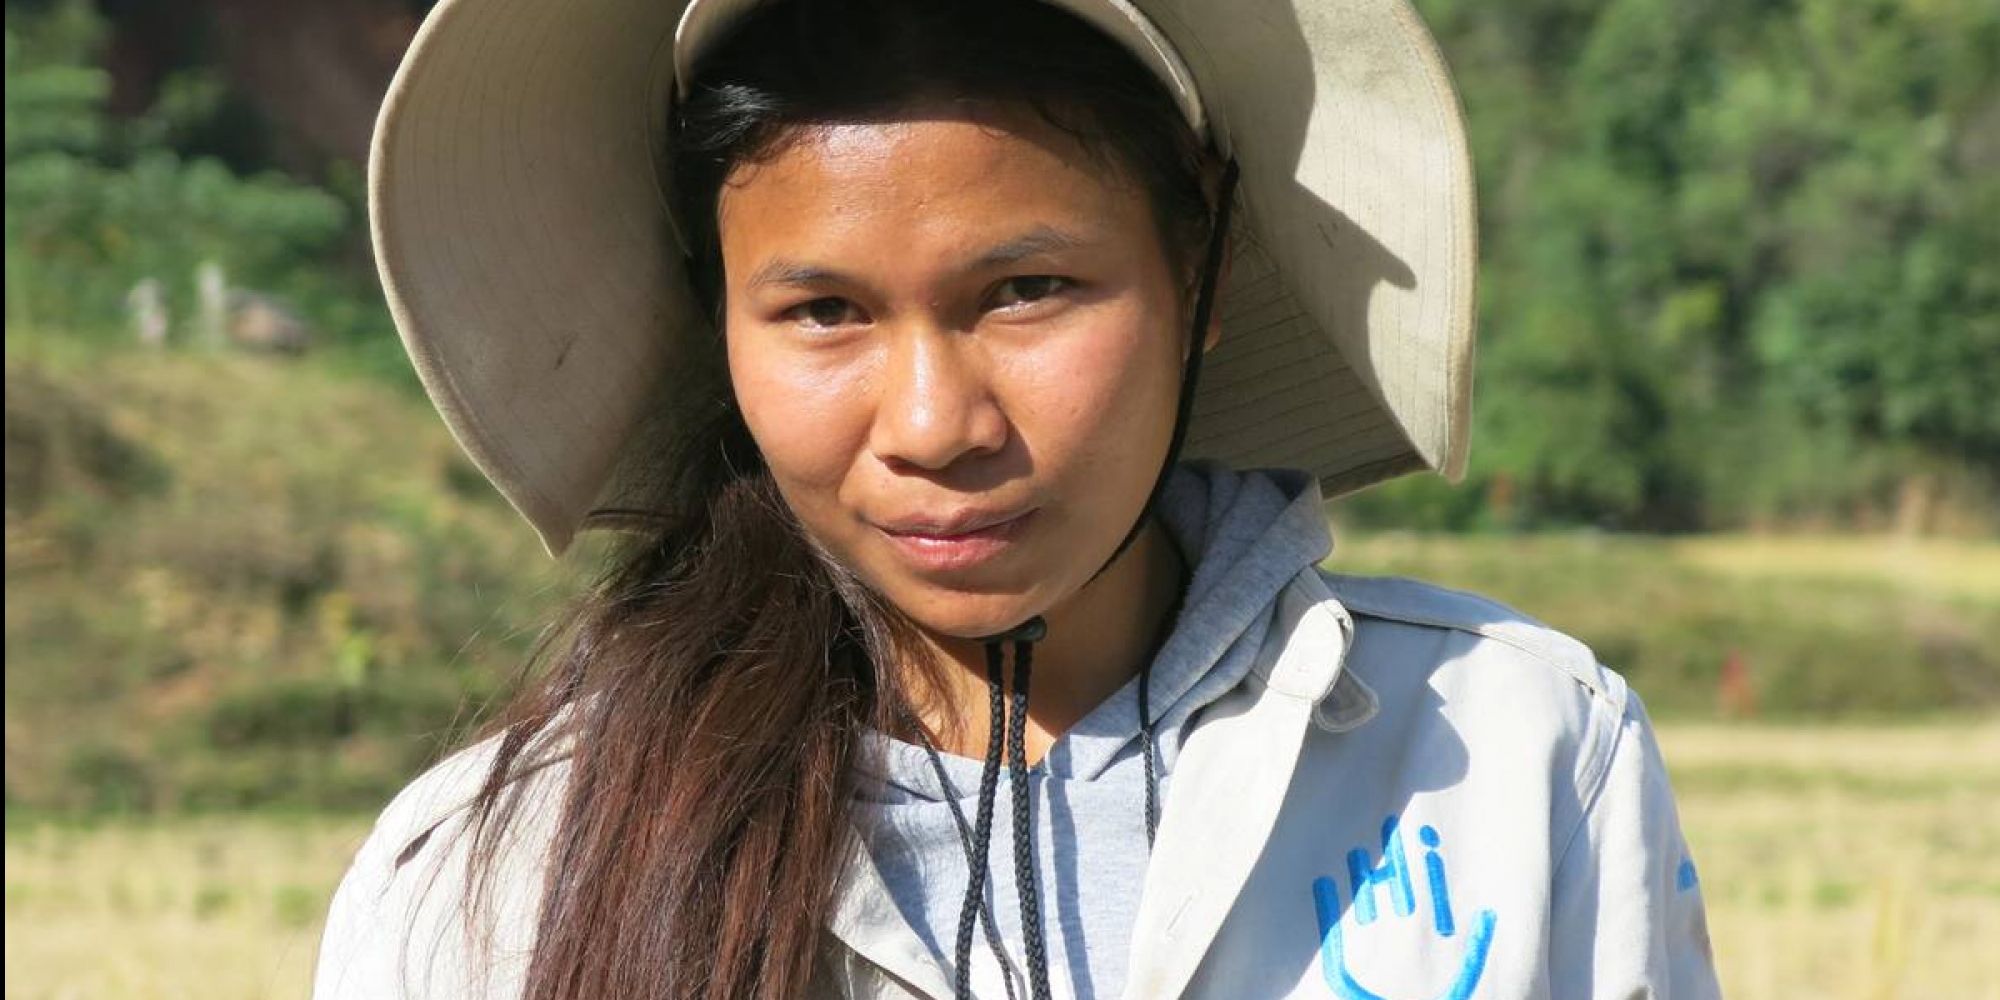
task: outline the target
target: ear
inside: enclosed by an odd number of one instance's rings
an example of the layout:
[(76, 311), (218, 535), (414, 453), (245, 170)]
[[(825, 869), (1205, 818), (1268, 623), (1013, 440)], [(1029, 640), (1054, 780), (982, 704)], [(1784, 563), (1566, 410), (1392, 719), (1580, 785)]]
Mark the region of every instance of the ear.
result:
[(1204, 331), (1202, 348), (1205, 353), (1213, 350), (1220, 342), (1222, 335), (1222, 312), (1220, 305), (1228, 288), (1233, 259), (1234, 240), (1233, 235), (1225, 238), (1221, 261), (1216, 278), (1216, 302), (1211, 311), (1206, 331)]

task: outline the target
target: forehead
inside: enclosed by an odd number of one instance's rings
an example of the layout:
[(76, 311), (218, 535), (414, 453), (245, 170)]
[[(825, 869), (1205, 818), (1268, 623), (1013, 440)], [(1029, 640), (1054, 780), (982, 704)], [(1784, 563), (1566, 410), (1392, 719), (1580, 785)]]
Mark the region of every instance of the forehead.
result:
[(949, 105), (876, 120), (826, 124), (797, 130), (762, 156), (733, 170), (722, 190), (718, 210), (726, 260), (776, 244), (825, 244), (831, 250), (849, 237), (886, 229), (918, 246), (928, 242), (975, 241), (1039, 227), (1086, 232), (1108, 239), (1156, 239), (1143, 193), (1113, 163), (1028, 108)]

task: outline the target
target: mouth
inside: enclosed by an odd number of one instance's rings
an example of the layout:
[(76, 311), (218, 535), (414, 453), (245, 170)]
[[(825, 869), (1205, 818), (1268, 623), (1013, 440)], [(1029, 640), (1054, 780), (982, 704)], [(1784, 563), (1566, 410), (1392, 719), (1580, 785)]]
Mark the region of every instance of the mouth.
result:
[(912, 517), (874, 525), (904, 559), (918, 569), (936, 572), (967, 569), (995, 559), (1014, 547), (1036, 513), (1036, 508), (1023, 511), (991, 511), (969, 510), (943, 518)]

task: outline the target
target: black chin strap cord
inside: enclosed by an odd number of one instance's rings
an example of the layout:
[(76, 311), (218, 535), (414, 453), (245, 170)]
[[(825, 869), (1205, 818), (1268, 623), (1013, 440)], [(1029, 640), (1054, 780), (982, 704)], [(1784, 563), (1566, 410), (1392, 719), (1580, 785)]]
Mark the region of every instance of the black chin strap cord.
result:
[[(1009, 771), (1013, 795), (1013, 823), (1015, 875), (1022, 917), (1025, 956), (1032, 1000), (1050, 1000), (1048, 965), (1033, 850), (1033, 828), (1030, 815), (1030, 778), (1025, 756), (1025, 743), (1031, 674), (1033, 639), (1018, 638), (1013, 641), (1014, 663), (1014, 686), (1008, 739)], [(1042, 620), (1038, 617), (1029, 621), (1038, 630), (1042, 628)]]
[(954, 993), (961, 1000), (970, 1000), (970, 958), (976, 920), (983, 906), (984, 886), (988, 870), (993, 807), (996, 795), (1000, 755), (1003, 737), (1003, 651), (998, 638), (985, 642), (985, 653), (989, 691), (989, 737), (980, 780), (978, 799), (968, 860), (968, 882), (961, 910), (956, 942)]
[[(1004, 969), (1007, 965), (1006, 952), (990, 907), (983, 897), (978, 900), (978, 920), (984, 931), (987, 944), (998, 965)], [(955, 800), (948, 798), (951, 815), (958, 833), (962, 848), (969, 862), (974, 856), (974, 841), (972, 828)], [(954, 795), (952, 784), (941, 757), (927, 737), (923, 739), (919, 728), (919, 734), (939, 787), (947, 797)], [(1017, 1000), (1012, 975), (1002, 977), (1008, 1000)], [(968, 944), (967, 950), (959, 954), (956, 968), (964, 969), (970, 957)], [(921, 725), (912, 718), (905, 721), (914, 728)]]
[(1097, 572), (1100, 576), (1134, 543), (1155, 510), (1183, 450), (1192, 418), (1206, 346), (1206, 336), (1213, 318), (1223, 260), (1227, 249), (1234, 195), (1239, 175), (1238, 163), (1232, 159), (1225, 163), (1218, 185), (1218, 205), (1204, 258), (1176, 409), (1176, 415), (1165, 459), (1138, 517), (1111, 556)]
[[(1034, 643), (1046, 637), (1046, 622), (1039, 615), (984, 642), (989, 688), (989, 739), (981, 774), (976, 820), (968, 850), (968, 883), (958, 926), (954, 995), (959, 1000), (971, 1000), (970, 959), (976, 923), (984, 904), (994, 805), (1004, 732), (1012, 796), (1013, 863), (1022, 916), (1024, 946), (1031, 1000), (1050, 1000), (1049, 971), (1034, 855), (1025, 736)], [(1226, 163), (1218, 186), (1217, 208), (1203, 265), (1175, 420), (1166, 459), (1138, 519), (1099, 573), (1116, 561), (1136, 539), (1155, 508), (1183, 448), (1192, 414), (1227, 241), (1238, 167), (1233, 158)], [(1140, 669), (1138, 697), (1139, 731), (1145, 774), (1145, 824), (1149, 849), (1155, 839), (1159, 818), (1156, 763), (1156, 723), (1150, 709), (1150, 655)], [(1012, 642), (1014, 658), (1011, 703), (1003, 708), (1004, 644)], [(993, 934), (988, 943), (995, 946), (1010, 1000), (1013, 996), (1012, 980)], [(1169, 628), (1179, 605), (1167, 618)]]
[[(1013, 862), (1021, 908), (1031, 1000), (1049, 999), (1048, 968), (1034, 858), (1025, 745), (1033, 644), (1046, 636), (1046, 623), (1038, 615), (1008, 631), (984, 640), (989, 692), (989, 738), (981, 774), (977, 811), (968, 848), (968, 879), (955, 944), (954, 997), (971, 1000), (970, 961), (976, 922), (985, 909), (984, 891), (988, 873), (994, 801), (1004, 741), (1012, 794)], [(1012, 979), (988, 914), (989, 945), (993, 948), (1011, 999), (1013, 995)], [(1012, 642), (1014, 658), (1011, 698), (1005, 692), (1005, 645)], [(942, 765), (931, 748), (933, 764), (943, 782)]]

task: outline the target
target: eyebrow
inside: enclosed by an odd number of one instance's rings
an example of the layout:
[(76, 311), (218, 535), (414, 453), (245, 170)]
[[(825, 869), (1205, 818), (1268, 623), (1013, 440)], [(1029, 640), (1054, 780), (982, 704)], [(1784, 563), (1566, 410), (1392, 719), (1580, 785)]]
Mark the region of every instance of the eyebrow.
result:
[(754, 288), (766, 285), (817, 286), (851, 282), (847, 275), (831, 269), (795, 262), (780, 258), (769, 262), (759, 269), (749, 280), (748, 287)]
[(1020, 236), (992, 247), (973, 260), (968, 270), (976, 270), (1009, 265), (1046, 253), (1075, 250), (1089, 245), (1090, 241), (1077, 234), (1045, 225), (1039, 226)]
[[(1011, 265), (1044, 254), (1074, 250), (1091, 245), (1092, 241), (1079, 234), (1043, 225), (986, 249), (961, 269), (967, 271), (978, 271)], [(760, 267), (746, 284), (752, 288), (768, 285), (812, 287), (853, 283), (853, 279), (846, 273), (827, 267), (777, 258)]]

